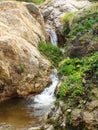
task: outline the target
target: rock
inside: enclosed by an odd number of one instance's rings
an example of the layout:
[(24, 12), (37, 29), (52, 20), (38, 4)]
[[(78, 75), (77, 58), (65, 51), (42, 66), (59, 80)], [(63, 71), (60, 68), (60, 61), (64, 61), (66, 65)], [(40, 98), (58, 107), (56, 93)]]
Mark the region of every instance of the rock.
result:
[[(97, 111), (93, 113), (91, 113), (87, 111), (86, 110), (83, 114), (83, 119), (85, 123), (85, 128), (88, 130), (97, 130), (98, 128), (98, 111)], [(97, 112), (97, 113), (96, 114), (96, 112)], [(96, 117), (96, 118), (95, 119), (95, 117)]]
[(98, 88), (94, 88), (93, 90), (92, 88), (92, 93), (94, 97), (94, 98), (98, 99)]
[(29, 96), (27, 95), (38, 93), (42, 91), (50, 82), (50, 77), (49, 77), (51, 69), (51, 65), (50, 62), (43, 57), (38, 50), (38, 44), (45, 41), (46, 34), (44, 26), (44, 22), (39, 10), (36, 6), (30, 3), (29, 4), (24, 2), (11, 2), (5, 1), (7, 2), (0, 2), (0, 31), (1, 29), (0, 33), (0, 101), (3, 100), (10, 98), (17, 95), (20, 96)]
[(40, 130), (41, 129), (40, 125), (39, 127), (32, 127), (27, 130)]
[(69, 114), (72, 110), (71, 109), (67, 109), (67, 111)]
[(54, 129), (53, 125), (52, 125), (48, 127), (47, 130), (54, 130)]
[[(74, 109), (71, 114), (71, 120), (73, 127), (76, 127), (79, 128), (77, 127), (81, 125), (83, 121), (82, 120), (81, 110), (79, 109)], [(77, 130), (78, 130), (78, 129), (77, 128)]]
[(91, 102), (86, 104), (86, 106), (89, 111), (94, 111), (92, 110), (98, 109), (98, 100), (95, 100), (91, 101)]
[(0, 130), (16, 130), (16, 127), (15, 126), (4, 123), (0, 123)]

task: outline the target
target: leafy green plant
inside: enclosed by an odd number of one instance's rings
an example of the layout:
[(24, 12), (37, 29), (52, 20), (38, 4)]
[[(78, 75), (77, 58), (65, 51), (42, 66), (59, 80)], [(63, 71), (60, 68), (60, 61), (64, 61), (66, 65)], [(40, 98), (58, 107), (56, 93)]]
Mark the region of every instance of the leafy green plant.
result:
[(59, 62), (63, 59), (63, 54), (59, 47), (55, 46), (54, 46), (50, 43), (40, 43), (39, 46), (39, 50), (47, 59), (51, 61), (53, 65), (58, 66)]
[(23, 65), (20, 66), (21, 72), (24, 72), (25, 70), (25, 66)]
[(59, 92), (58, 94), (59, 98), (63, 100), (67, 99), (67, 101), (72, 103), (73, 101), (74, 105), (77, 104), (81, 103), (79, 102), (83, 100), (84, 100), (85, 96), (85, 94), (88, 90), (87, 91), (88, 87), (88, 81), (91, 81), (93, 76), (94, 78), (94, 83), (95, 81), (97, 85), (98, 83), (98, 52), (97, 52), (92, 55), (93, 56), (88, 57), (84, 57), (81, 59), (76, 58), (72, 59), (71, 58), (67, 58), (64, 60), (59, 64), (58, 72), (61, 76), (62, 74), (62, 82), (59, 88)]

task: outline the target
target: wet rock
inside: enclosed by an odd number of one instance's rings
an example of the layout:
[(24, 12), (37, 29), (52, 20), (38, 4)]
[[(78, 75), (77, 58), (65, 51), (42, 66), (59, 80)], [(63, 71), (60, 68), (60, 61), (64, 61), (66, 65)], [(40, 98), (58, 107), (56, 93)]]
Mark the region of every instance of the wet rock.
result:
[(44, 43), (46, 35), (46, 34), (44, 26), (44, 21), (39, 9), (34, 5), (29, 3), (30, 4), (23, 2), (11, 2), (5, 1), (7, 2), (0, 2), (0, 31), (1, 29), (0, 33), (0, 101), (4, 100), (17, 95), (20, 96), (27, 96), (31, 94), (39, 93), (40, 92), (50, 83), (50, 79), (49, 75), (51, 70), (51, 66), (50, 62), (45, 59), (40, 53), (38, 50), (38, 44), (43, 41)]

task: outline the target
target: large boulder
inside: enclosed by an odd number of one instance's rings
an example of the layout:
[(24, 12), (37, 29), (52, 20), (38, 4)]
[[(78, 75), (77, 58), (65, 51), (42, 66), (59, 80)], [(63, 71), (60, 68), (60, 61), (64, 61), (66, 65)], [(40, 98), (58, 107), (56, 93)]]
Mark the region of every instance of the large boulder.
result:
[(8, 2), (0, 2), (0, 101), (11, 97), (16, 95), (24, 96), (28, 96), (28, 95), (37, 93), (41, 91), (49, 84), (50, 80), (49, 76), (51, 68), (51, 66), (50, 62), (45, 59), (40, 53), (38, 50), (38, 45), (41, 41), (45, 41), (46, 32), (45, 32), (43, 19), (38, 8), (33, 4), (29, 3), (11, 2), (6, 1)]

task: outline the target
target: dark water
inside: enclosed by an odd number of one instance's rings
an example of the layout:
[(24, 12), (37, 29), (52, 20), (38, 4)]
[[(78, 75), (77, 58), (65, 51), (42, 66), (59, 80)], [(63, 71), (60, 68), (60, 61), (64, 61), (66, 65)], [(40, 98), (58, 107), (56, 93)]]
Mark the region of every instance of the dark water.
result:
[(34, 116), (34, 112), (33, 107), (30, 107), (30, 106), (32, 103), (32, 101), (23, 99), (13, 99), (6, 101), (2, 103), (0, 103), (0, 123), (7, 123), (13, 125), (17, 126), (15, 127), (19, 129), (29, 128), (34, 126), (38, 126), (41, 122), (42, 118), (41, 120), (41, 117), (36, 117)]

